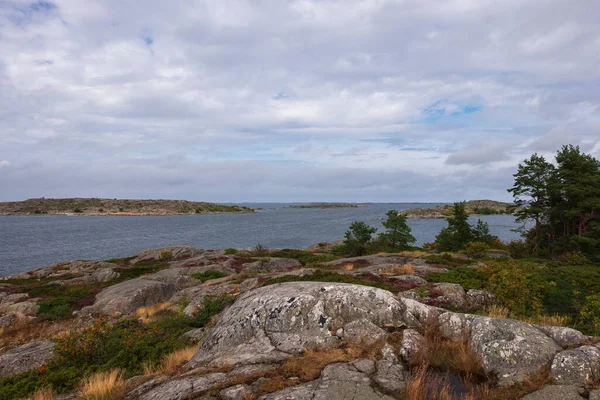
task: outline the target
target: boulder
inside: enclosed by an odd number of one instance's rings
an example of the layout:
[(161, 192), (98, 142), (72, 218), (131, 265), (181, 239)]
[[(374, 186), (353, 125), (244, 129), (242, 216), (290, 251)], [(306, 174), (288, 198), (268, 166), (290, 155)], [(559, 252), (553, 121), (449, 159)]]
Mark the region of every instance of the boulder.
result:
[(474, 316), (470, 328), (471, 332), (470, 343), (471, 349), (480, 357), (484, 370), (490, 374), (497, 374), (500, 386), (505, 386), (520, 382), (529, 374), (538, 372), (541, 367), (549, 364), (557, 352), (562, 350), (552, 339), (529, 324), (517, 321), (505, 319), (497, 319)]
[(94, 304), (80, 310), (79, 314), (83, 315), (92, 314), (115, 315), (125, 315), (134, 312), (137, 308), (163, 302), (170, 298), (177, 290), (176, 285), (140, 278), (136, 278), (106, 288), (97, 294)]
[(410, 363), (411, 361), (418, 352), (420, 348), (422, 348), (425, 338), (417, 331), (413, 329), (407, 329), (403, 331), (403, 336), (401, 344), (400, 355), (405, 362)]
[(436, 290), (442, 294), (435, 299), (436, 303), (446, 304), (455, 307), (464, 307), (466, 303), (466, 293), (464, 289), (460, 284), (450, 283), (437, 283), (434, 290)]
[(183, 337), (188, 339), (193, 343), (197, 343), (201, 342), (203, 338), (204, 338), (206, 333), (206, 329), (204, 328), (197, 328), (186, 332), (181, 335)]
[(391, 400), (394, 398), (381, 393), (372, 387), (372, 383), (367, 375), (357, 370), (353, 364), (349, 363), (337, 363), (328, 365), (322, 372), (320, 377), (316, 380), (280, 391), (259, 397), (259, 400), (349, 400), (357, 399), (368, 400)]
[(357, 320), (365, 319), (379, 327), (387, 326), (406, 327), (406, 307), (389, 292), (371, 287), (338, 283), (295, 282), (273, 285), (257, 289), (243, 295), (226, 311), (190, 362), (191, 367), (198, 365), (244, 364), (286, 359), (293, 354), (297, 354), (310, 347), (326, 347), (339, 343), (339, 339), (333, 330), (347, 325)]
[(543, 332), (551, 338), (558, 344), (564, 348), (570, 347), (574, 347), (582, 345), (587, 342), (589, 338), (578, 331), (574, 329), (566, 327), (552, 326), (543, 326), (533, 325), (538, 329)]
[(242, 266), (244, 270), (255, 271), (269, 271), (267, 272), (283, 271), (301, 267), (302, 265), (298, 260), (294, 259), (269, 257), (258, 261), (243, 264)]
[(40, 299), (32, 299), (30, 300), (15, 303), (8, 306), (7, 309), (8, 312), (13, 313), (20, 317), (27, 316), (36, 316), (39, 310), (39, 306), (36, 302)]
[(15, 348), (0, 356), (0, 378), (8, 377), (20, 374), (32, 369), (38, 368), (54, 359), (53, 349), (56, 343), (49, 341), (33, 341)]
[(554, 385), (549, 385), (539, 390), (529, 394), (523, 397), (522, 400), (582, 400), (583, 398), (579, 394), (578, 388), (576, 386)]
[(600, 390), (591, 390), (589, 393), (589, 400), (600, 400)]
[(593, 346), (583, 346), (576, 349), (562, 351), (554, 357), (551, 367), (551, 372), (557, 384), (564, 385), (570, 385), (583, 386), (599, 379), (600, 379), (600, 350)]
[(482, 290), (469, 289), (466, 293), (466, 304), (468, 308), (473, 310), (482, 309), (488, 305), (492, 304), (495, 300), (495, 296), (492, 293)]

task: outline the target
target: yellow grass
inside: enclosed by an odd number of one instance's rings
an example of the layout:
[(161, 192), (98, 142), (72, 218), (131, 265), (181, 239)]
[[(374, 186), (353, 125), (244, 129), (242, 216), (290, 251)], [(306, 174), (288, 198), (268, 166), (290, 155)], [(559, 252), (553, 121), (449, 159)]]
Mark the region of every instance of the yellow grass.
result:
[(428, 252), (418, 251), (402, 251), (395, 254), (405, 257), (409, 257), (418, 258), (423, 257), (429, 255), (429, 253)]
[(546, 326), (565, 326), (569, 324), (569, 317), (562, 315), (555, 314), (550, 316), (548, 315), (540, 315), (530, 319), (526, 322), (539, 325)]
[(27, 398), (26, 400), (52, 400), (54, 399), (54, 395), (53, 391), (51, 387), (44, 387), (46, 388), (41, 388), (36, 390), (32, 396)]
[(144, 371), (145, 375), (153, 375), (160, 374), (171, 375), (175, 374), (180, 367), (191, 359), (198, 350), (198, 346), (190, 346), (175, 351), (162, 357), (160, 365), (156, 367), (144, 366)]
[(122, 372), (118, 369), (110, 371), (97, 373), (92, 375), (83, 381), (80, 385), (78, 393), (78, 398), (82, 400), (119, 400), (126, 394), (126, 384), (123, 378)]
[(509, 313), (507, 308), (501, 306), (495, 305), (490, 305), (486, 310), (489, 317), (496, 318), (507, 318)]
[(347, 263), (349, 264), (344, 265), (344, 270), (349, 271), (353, 270), (354, 269), (354, 265), (351, 263)]
[(145, 323), (151, 320), (153, 316), (171, 306), (171, 303), (160, 303), (144, 307), (140, 307), (135, 311), (135, 315), (144, 323)]

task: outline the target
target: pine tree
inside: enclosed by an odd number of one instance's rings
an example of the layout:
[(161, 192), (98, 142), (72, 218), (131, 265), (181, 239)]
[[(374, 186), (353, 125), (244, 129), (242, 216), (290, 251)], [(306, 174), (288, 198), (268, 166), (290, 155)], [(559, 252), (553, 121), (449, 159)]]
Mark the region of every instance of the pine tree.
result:
[(390, 250), (395, 251), (401, 250), (409, 248), (412, 243), (416, 242), (415, 238), (411, 233), (411, 229), (408, 225), (406, 215), (400, 213), (396, 210), (391, 210), (386, 213), (387, 219), (382, 224), (387, 229), (385, 233), (380, 234), (380, 238), (382, 241)]

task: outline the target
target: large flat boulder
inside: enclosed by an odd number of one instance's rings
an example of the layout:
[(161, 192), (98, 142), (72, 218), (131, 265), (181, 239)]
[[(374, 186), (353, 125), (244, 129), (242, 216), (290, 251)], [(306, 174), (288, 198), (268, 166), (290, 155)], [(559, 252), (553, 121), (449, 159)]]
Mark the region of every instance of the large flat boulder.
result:
[(117, 315), (124, 315), (135, 311), (137, 308), (163, 302), (170, 298), (177, 290), (176, 286), (172, 284), (140, 278), (136, 278), (106, 288), (97, 295), (94, 304), (80, 310), (79, 314), (84, 315), (88, 314)]
[(311, 347), (325, 347), (334, 345), (341, 340), (334, 332), (358, 320), (365, 320), (379, 327), (390, 326), (407, 326), (406, 307), (391, 293), (383, 290), (364, 286), (338, 283), (294, 282), (263, 287), (242, 295), (224, 314), (188, 365), (192, 366), (205, 365), (239, 364), (280, 361)]
[(35, 368), (38, 368), (54, 359), (53, 349), (56, 343), (49, 341), (31, 341), (31, 342), (15, 348), (0, 356), (0, 378), (9, 377), (23, 373)]

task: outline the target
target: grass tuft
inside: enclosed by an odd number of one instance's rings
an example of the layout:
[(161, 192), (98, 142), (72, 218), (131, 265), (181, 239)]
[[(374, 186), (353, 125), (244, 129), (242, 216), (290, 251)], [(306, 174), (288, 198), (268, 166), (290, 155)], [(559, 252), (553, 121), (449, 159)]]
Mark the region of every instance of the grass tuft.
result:
[(83, 380), (79, 388), (78, 395), (81, 400), (116, 400), (120, 399), (125, 395), (126, 389), (126, 384), (122, 373), (118, 368), (110, 371), (96, 373)]

